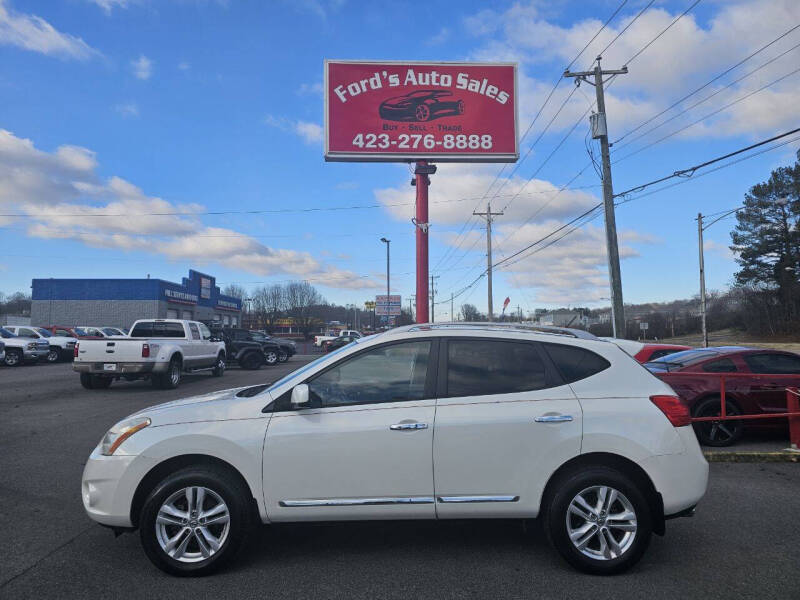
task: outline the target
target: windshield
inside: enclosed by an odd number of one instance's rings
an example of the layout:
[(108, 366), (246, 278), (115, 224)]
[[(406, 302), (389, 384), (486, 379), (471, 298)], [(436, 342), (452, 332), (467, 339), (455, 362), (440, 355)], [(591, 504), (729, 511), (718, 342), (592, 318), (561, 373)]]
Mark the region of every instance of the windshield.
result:
[(702, 361), (720, 354), (719, 352), (712, 349), (693, 349), (669, 354), (660, 358), (647, 362), (646, 365), (652, 368), (669, 370), (686, 366)]
[(41, 328), (35, 328), (35, 329), (38, 333), (44, 337), (52, 337), (53, 334), (49, 331), (45, 329)]
[(8, 330), (4, 328), (0, 327), (0, 337), (5, 338), (13, 338), (17, 337), (17, 336)]

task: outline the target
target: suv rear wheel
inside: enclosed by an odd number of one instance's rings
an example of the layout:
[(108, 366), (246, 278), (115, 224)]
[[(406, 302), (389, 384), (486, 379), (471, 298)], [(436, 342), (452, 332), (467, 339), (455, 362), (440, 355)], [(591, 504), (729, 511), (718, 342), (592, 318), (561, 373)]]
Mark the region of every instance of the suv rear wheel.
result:
[(630, 478), (614, 469), (597, 466), (577, 471), (560, 480), (555, 491), (544, 506), (545, 514), (544, 526), (549, 539), (562, 556), (574, 567), (584, 572), (594, 574), (612, 574), (624, 571), (638, 562), (649, 544), (652, 531), (650, 507), (644, 495)]
[(264, 354), (265, 363), (270, 366), (274, 365), (278, 362), (279, 358), (277, 352), (273, 350), (266, 350)]
[(165, 373), (159, 374), (153, 376), (153, 382), (154, 386), (164, 389), (174, 389), (179, 386), (182, 375), (182, 362), (179, 356), (175, 356), (170, 361)]

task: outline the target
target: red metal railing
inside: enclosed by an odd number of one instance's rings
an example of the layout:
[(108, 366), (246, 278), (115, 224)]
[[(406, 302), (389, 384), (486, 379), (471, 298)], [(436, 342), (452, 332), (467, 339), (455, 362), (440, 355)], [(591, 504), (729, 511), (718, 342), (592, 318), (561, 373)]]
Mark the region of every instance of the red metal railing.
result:
[(672, 372), (670, 373), (660, 373), (659, 377), (667, 383), (673, 378), (684, 378), (717, 376), (720, 380), (720, 391), (721, 407), (719, 416), (701, 417), (692, 417), (691, 422), (749, 420), (787, 418), (789, 423), (790, 443), (793, 449), (800, 449), (800, 390), (796, 387), (785, 387), (787, 407), (786, 412), (778, 413), (744, 414), (728, 415), (726, 408), (726, 379), (745, 378), (759, 380), (774, 380), (786, 375), (738, 373), (720, 373)]

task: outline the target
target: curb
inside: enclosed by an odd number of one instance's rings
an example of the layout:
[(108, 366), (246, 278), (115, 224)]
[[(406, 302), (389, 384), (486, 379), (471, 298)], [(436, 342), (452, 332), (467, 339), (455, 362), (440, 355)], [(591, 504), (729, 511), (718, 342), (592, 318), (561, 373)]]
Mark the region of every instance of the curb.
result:
[(800, 452), (794, 451), (761, 452), (755, 451), (727, 452), (713, 451), (704, 451), (703, 454), (708, 462), (745, 463), (758, 463), (787, 462), (800, 463)]

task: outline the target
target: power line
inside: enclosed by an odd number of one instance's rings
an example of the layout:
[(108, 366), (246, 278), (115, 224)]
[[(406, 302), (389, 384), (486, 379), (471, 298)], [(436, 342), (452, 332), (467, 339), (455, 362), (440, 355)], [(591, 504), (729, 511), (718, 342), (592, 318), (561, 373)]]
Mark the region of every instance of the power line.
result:
[[(789, 53), (800, 47), (800, 42), (792, 47), (745, 74), (715, 91), (711, 94), (687, 107), (658, 124), (633, 138), (624, 144), (614, 150), (620, 150), (649, 134), (710, 99), (727, 89), (749, 77)], [(647, 123), (654, 119), (649, 119)]]
[(623, 64), (628, 65), (646, 50), (656, 41), (695, 7), (702, 0), (695, 0), (695, 2), (689, 6), (686, 10), (677, 17), (664, 29)]
[(782, 39), (800, 27), (800, 23), (788, 30), (778, 37), (763, 46), (696, 89), (688, 93), (660, 112), (646, 120), (636, 127), (615, 140), (611, 145), (615, 145), (630, 135), (664, 114), (698, 92), (707, 87), (737, 68), (761, 52)]
[[(655, 0), (650, 0), (650, 2), (642, 8), (638, 14), (611, 40), (597, 55), (601, 56), (622, 36), (629, 27), (634, 24), (649, 7), (653, 4)], [(564, 70), (569, 70), (570, 65)]]
[(629, 189), (614, 195), (614, 197), (623, 197), (629, 194), (641, 191), (651, 186), (676, 177), (692, 177), (697, 170), (729, 158), (794, 134), (800, 131), (800, 127), (737, 150), (716, 158), (709, 160), (689, 168), (675, 171), (671, 174), (635, 187)]

